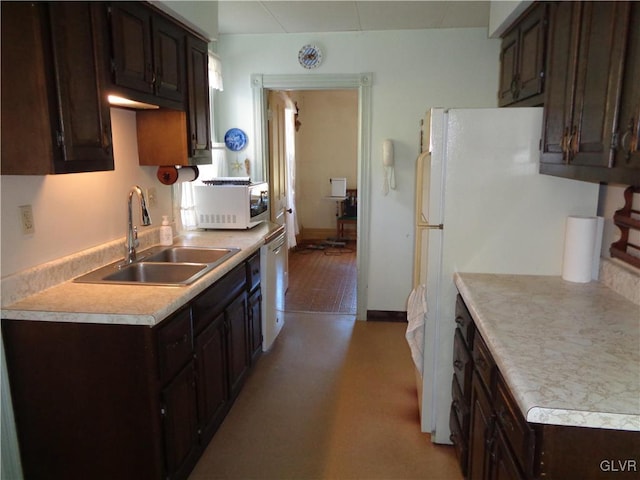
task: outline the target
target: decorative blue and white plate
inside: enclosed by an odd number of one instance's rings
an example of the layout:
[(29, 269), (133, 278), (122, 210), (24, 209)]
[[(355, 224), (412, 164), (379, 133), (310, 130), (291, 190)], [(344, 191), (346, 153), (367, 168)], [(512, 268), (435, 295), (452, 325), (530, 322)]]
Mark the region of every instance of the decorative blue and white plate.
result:
[(237, 128), (233, 128), (228, 130), (225, 134), (224, 139), (225, 144), (227, 148), (233, 151), (239, 151), (245, 148), (247, 141), (247, 136), (245, 132)]

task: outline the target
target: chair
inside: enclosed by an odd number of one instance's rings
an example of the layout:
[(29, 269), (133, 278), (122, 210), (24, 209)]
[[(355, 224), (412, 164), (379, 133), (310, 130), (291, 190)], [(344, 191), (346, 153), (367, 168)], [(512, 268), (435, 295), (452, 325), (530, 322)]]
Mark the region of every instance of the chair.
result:
[(346, 189), (346, 199), (340, 202), (339, 203), (337, 217), (337, 238), (341, 239), (345, 238), (345, 225), (352, 225), (354, 229), (354, 233), (357, 229), (357, 189)]

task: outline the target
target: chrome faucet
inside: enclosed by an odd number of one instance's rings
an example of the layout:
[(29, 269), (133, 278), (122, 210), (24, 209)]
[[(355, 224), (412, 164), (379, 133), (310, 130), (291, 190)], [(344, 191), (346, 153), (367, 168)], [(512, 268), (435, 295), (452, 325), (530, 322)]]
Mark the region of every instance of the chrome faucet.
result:
[(140, 207), (141, 221), (143, 226), (147, 226), (151, 225), (151, 220), (147, 209), (144, 195), (142, 189), (138, 186), (133, 186), (128, 195), (128, 214), (127, 237), (125, 248), (125, 256), (124, 263), (125, 265), (133, 263), (136, 259), (136, 249), (139, 245), (137, 229), (133, 224), (132, 205), (132, 198), (135, 193), (139, 199)]

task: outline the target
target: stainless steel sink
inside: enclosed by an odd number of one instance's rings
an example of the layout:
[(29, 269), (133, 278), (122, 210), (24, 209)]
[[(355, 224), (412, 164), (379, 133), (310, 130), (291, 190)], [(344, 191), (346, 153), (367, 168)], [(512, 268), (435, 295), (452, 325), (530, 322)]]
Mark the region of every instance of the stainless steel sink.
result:
[(115, 284), (166, 286), (184, 286), (192, 283), (227, 260), (241, 250), (237, 248), (176, 247), (161, 248), (156, 247), (139, 253), (137, 262), (124, 266), (123, 261), (115, 262), (74, 279), (75, 282), (82, 283)]
[(219, 248), (191, 247), (177, 246), (175, 247), (169, 247), (157, 253), (146, 256), (140, 254), (141, 262), (159, 262), (182, 263), (196, 263), (211, 264), (215, 263), (220, 264), (232, 256), (240, 250), (236, 248)]

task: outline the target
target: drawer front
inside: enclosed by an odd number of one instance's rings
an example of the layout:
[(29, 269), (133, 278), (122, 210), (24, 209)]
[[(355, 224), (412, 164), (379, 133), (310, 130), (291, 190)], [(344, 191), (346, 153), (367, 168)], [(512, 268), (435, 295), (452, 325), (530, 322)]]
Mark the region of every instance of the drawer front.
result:
[(455, 411), (462, 433), (465, 439), (468, 438), (470, 415), (470, 405), (464, 398), (463, 394), (454, 375), (452, 382), (452, 403), (451, 407), (453, 411)]
[(200, 333), (205, 327), (213, 321), (238, 294), (246, 288), (246, 265), (242, 263), (224, 276), (193, 301), (193, 327), (196, 334)]
[(498, 375), (496, 390), (496, 395), (494, 400), (495, 412), (497, 422), (522, 471), (529, 473), (532, 467), (534, 446), (534, 433), (521, 413), (507, 386), (502, 377)]
[(470, 399), (470, 385), (473, 368), (471, 355), (468, 351), (461, 333), (459, 329), (456, 329), (454, 340), (453, 362), (454, 370), (454, 375), (463, 394), (464, 399), (468, 403)]
[(461, 332), (467, 346), (471, 350), (473, 343), (473, 339), (475, 328), (472, 318), (461, 295), (458, 294), (456, 299), (455, 316), (455, 321)]
[(166, 324), (158, 332), (158, 352), (160, 376), (162, 382), (170, 379), (178, 373), (186, 363), (193, 355), (193, 341), (191, 319), (191, 308), (185, 308), (176, 314), (172, 319), (165, 320)]
[(247, 261), (247, 277), (248, 287), (249, 291), (253, 291), (260, 283), (261, 276), (260, 265), (260, 255), (259, 251)]
[(473, 353), (472, 352), (474, 366), (488, 392), (493, 392), (493, 384), (496, 368), (495, 363), (484, 341), (480, 335), (476, 334), (474, 338), (474, 342)]

